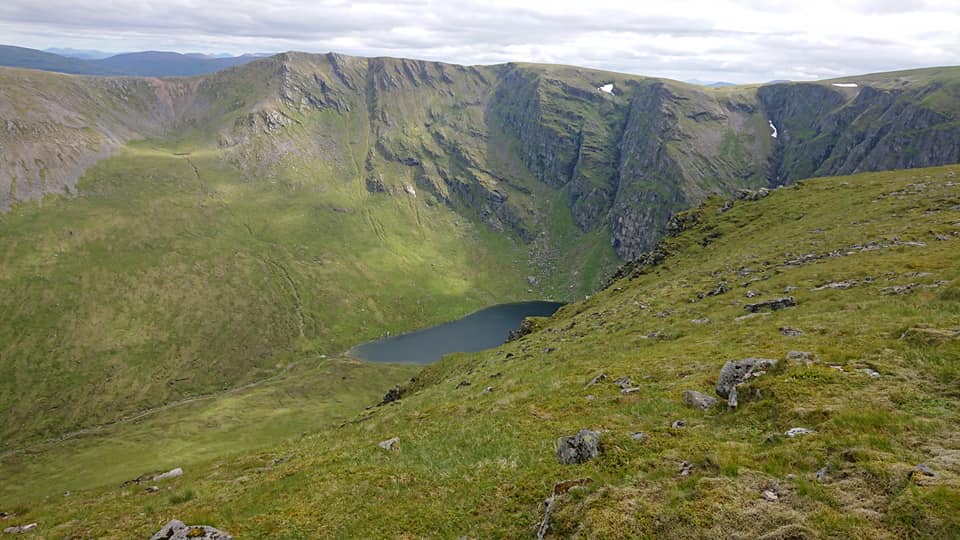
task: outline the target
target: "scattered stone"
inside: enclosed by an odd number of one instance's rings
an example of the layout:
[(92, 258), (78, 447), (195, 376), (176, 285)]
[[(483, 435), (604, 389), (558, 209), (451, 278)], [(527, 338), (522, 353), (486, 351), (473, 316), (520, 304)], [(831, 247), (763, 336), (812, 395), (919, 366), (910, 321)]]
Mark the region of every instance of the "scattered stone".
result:
[(730, 200), (726, 200), (721, 207), (717, 210), (717, 214), (721, 214), (733, 208), (734, 204), (734, 201)]
[(770, 190), (766, 188), (760, 188), (757, 190), (752, 190), (744, 188), (738, 191), (736, 195), (739, 200), (755, 201), (764, 198), (770, 194)]
[(746, 291), (745, 296), (748, 298), (753, 298), (758, 296), (761, 294), (758, 292), (753, 290), (750, 290)]
[(150, 493), (155, 493), (159, 491), (161, 489), (157, 486), (147, 486), (149, 487), (145, 488), (145, 492)]
[(861, 369), (857, 369), (857, 371), (865, 374), (871, 377), (872, 378), (877, 378), (882, 377), (880, 373), (870, 368), (859, 368)]
[(775, 491), (771, 490), (763, 490), (762, 495), (763, 499), (770, 502), (774, 502), (778, 501), (779, 497)]
[(679, 429), (687, 427), (686, 426), (686, 422), (683, 420), (676, 420), (671, 423), (671, 428), (675, 429)]
[(769, 312), (763, 312), (761, 313), (749, 313), (735, 318), (736, 321), (739, 321), (751, 319), (759, 317), (767, 317), (773, 314)]
[(471, 385), (470, 381), (466, 380), (463, 380), (457, 384), (455, 388), (455, 389), (459, 390), (460, 389)]
[(642, 390), (640, 387), (632, 387), (628, 388), (625, 388), (621, 390), (622, 395), (627, 395), (639, 392)]
[(673, 312), (667, 311), (662, 311), (657, 313), (656, 314), (655, 312), (654, 317), (661, 318), (666, 318), (671, 316)]
[(774, 311), (790, 307), (794, 307), (798, 304), (793, 296), (789, 296), (765, 301), (753, 304), (748, 304), (744, 306), (745, 310), (751, 313), (757, 313), (765, 309), (769, 309)]
[(720, 282), (712, 291), (708, 292), (706, 296), (718, 296), (724, 294), (730, 290), (729, 285), (725, 282)]
[(707, 324), (711, 322), (712, 321), (708, 318), (704, 317), (705, 318), (699, 318), (691, 320), (691, 323), (696, 324)]
[(542, 351), (544, 353), (550, 353), (556, 351), (556, 348), (552, 347), (545, 347), (547, 348), (543, 348)]
[(492, 386), (489, 386), (484, 389), (483, 393), (486, 394), (492, 393), (494, 389)]
[(567, 465), (583, 463), (600, 455), (599, 441), (600, 433), (582, 428), (576, 435), (559, 437), (556, 441), (556, 454), (559, 463)]
[(591, 395), (584, 396), (587, 401), (593, 401), (595, 398), (595, 396), (591, 394)]
[(788, 286), (783, 289), (784, 294), (788, 294), (791, 292), (798, 290), (799, 288), (795, 286)]
[(738, 391), (735, 385), (730, 391), (727, 398), (728, 408), (731, 409), (736, 409), (739, 403), (738, 400)]
[(8, 527), (3, 530), (4, 533), (9, 534), (17, 534), (30, 531), (38, 527), (38, 523), (31, 523), (25, 525)]
[(183, 475), (185, 471), (178, 467), (167, 472), (156, 475), (151, 480), (157, 481), (162, 480), (179, 477)]
[(399, 437), (395, 437), (379, 442), (378, 445), (379, 447), (385, 450), (391, 451), (394, 450), (398, 450), (400, 441)]
[(845, 290), (851, 288), (855, 286), (859, 283), (857, 280), (845, 280), (847, 281), (832, 282), (813, 288), (812, 291), (819, 291), (832, 289), (836, 289)]
[(920, 286), (915, 283), (909, 283), (908, 285), (885, 287), (881, 289), (881, 294), (886, 295), (899, 295), (908, 294)]
[(532, 275), (526, 277), (529, 285), (535, 287), (539, 285), (539, 281), (537, 277)]
[(911, 475), (915, 476), (920, 475), (928, 477), (936, 477), (936, 472), (925, 464), (921, 463), (916, 465), (911, 471)]
[(505, 342), (506, 344), (519, 339), (533, 332), (535, 329), (534, 321), (529, 318), (524, 318), (519, 327), (509, 332)]
[(0, 511), (0, 519), (7, 519), (7, 518), (12, 516), (13, 515), (7, 512)]
[(625, 389), (631, 387), (632, 387), (633, 383), (629, 377), (620, 377), (614, 380), (614, 384), (621, 387), (621, 389)]
[(646, 438), (646, 434), (643, 432), (631, 432), (628, 434), (631, 439), (638, 442), (642, 441)]
[(818, 483), (824, 484), (830, 482), (829, 471), (829, 466), (824, 466), (816, 472), (816, 479)]
[(608, 380), (608, 376), (604, 373), (601, 372), (592, 379), (586, 386), (587, 388), (600, 383)]
[(720, 372), (716, 387), (717, 394), (722, 397), (728, 398), (732, 389), (736, 386), (745, 382), (751, 378), (761, 375), (768, 369), (773, 367), (777, 364), (777, 360), (770, 359), (748, 358), (743, 360), (737, 361), (731, 360), (725, 363)]
[(796, 427), (788, 430), (785, 434), (787, 437), (792, 438), (815, 433), (814, 431), (806, 428), (800, 427)]
[(149, 540), (186, 540), (190, 539), (203, 540), (233, 540), (233, 537), (229, 534), (210, 526), (202, 525), (197, 525), (189, 526), (178, 520), (174, 519), (169, 522), (155, 534)]
[(840, 372), (845, 372), (844, 368), (842, 366), (838, 365), (830, 365), (829, 367)]
[(789, 351), (786, 357), (790, 360), (803, 361), (807, 361), (811, 360), (813, 356), (812, 353), (805, 351)]
[(713, 407), (717, 402), (716, 398), (707, 395), (697, 391), (689, 390), (683, 391), (683, 400), (684, 404), (690, 407), (706, 411)]
[(679, 470), (679, 476), (683, 477), (688, 476), (692, 474), (695, 468), (693, 464), (687, 461), (683, 461), (680, 465)]
[(382, 400), (377, 406), (381, 406), (391, 402), (399, 400), (401, 398), (402, 392), (400, 385), (396, 385), (386, 393)]
[(68, 497), (72, 496), (72, 492), (70, 491), (65, 491), (63, 494), (64, 497)]
[(803, 336), (804, 332), (798, 329), (790, 327), (781, 327), (779, 330), (781, 334), (787, 337), (796, 337)]

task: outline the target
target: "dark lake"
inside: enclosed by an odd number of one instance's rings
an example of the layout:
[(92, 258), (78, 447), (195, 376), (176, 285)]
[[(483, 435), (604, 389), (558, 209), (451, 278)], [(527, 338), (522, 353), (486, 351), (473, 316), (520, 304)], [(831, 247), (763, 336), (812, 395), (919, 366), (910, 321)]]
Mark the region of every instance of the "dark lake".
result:
[(475, 312), (461, 319), (410, 333), (378, 340), (359, 345), (347, 352), (350, 356), (373, 362), (390, 362), (428, 364), (439, 360), (443, 355), (455, 352), (473, 352), (495, 347), (502, 344), (511, 330), (517, 328), (526, 316), (551, 316), (564, 304), (555, 302), (533, 301), (497, 305)]

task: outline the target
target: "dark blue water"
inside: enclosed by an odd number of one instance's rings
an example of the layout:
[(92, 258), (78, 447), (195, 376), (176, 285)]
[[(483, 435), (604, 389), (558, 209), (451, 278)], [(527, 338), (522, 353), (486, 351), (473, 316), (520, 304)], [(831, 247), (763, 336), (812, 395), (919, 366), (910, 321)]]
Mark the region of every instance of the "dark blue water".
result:
[(443, 355), (455, 352), (473, 352), (492, 348), (502, 344), (511, 330), (517, 328), (526, 316), (550, 316), (564, 304), (553, 302), (535, 301), (496, 305), (476, 312), (458, 320), (410, 333), (361, 344), (348, 351), (351, 356), (373, 362), (390, 362), (428, 364), (439, 360)]

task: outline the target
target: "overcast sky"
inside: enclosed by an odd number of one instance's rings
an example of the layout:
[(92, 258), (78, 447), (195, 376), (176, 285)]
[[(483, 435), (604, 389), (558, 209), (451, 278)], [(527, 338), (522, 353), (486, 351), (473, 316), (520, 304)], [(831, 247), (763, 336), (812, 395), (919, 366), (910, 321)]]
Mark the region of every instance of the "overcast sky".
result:
[(253, 0), (0, 0), (0, 39), (2, 43), (35, 48), (67, 47), (113, 51), (150, 50), (220, 53), (300, 51), (420, 58), (464, 64), (485, 64), (515, 61), (562, 63), (685, 80), (745, 82), (821, 78), (915, 67), (960, 64), (960, 0), (752, 0), (656, 1), (539, 0), (445, 1), (415, 0), (369, 1)]

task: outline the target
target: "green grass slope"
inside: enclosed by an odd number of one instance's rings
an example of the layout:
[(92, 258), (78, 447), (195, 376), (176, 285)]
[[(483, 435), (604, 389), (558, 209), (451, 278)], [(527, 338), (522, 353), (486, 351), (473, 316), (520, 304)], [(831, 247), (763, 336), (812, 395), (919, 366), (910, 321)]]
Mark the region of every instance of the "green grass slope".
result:
[[(44, 499), (8, 501), (21, 522), (38, 521), (41, 537), (145, 538), (170, 518), (215, 525), (243, 538), (533, 537), (544, 517), (544, 502), (561, 480), (590, 479), (554, 499), (548, 530), (549, 537), (644, 538), (948, 538), (960, 535), (960, 269), (960, 166), (810, 180), (755, 201), (726, 205), (717, 198), (683, 216), (687, 230), (661, 243), (661, 263), (626, 267), (620, 279), (586, 301), (567, 306), (532, 334), (492, 351), (449, 357), (421, 372), (398, 403), (359, 413), (350, 423), (257, 453), (213, 460), (161, 485), (159, 494), (114, 486)], [(777, 358), (780, 365), (741, 387), (739, 408), (690, 409), (682, 403), (685, 389), (712, 394), (720, 368), (728, 359)], [(583, 428), (601, 431), (601, 455), (581, 465), (559, 465), (553, 440)], [(750, 316), (744, 305), (790, 294), (797, 306)], [(625, 395), (611, 380), (627, 376), (639, 390)], [(383, 451), (376, 443), (399, 436), (399, 450)], [(793, 439), (783, 434), (796, 426), (815, 431)], [(927, 464), (935, 476), (912, 472), (917, 463)], [(609, 379), (589, 387), (587, 383), (603, 372)], [(263, 468), (280, 455), (288, 460)]]
[(0, 412), (0, 451), (107, 422), (156, 406), (264, 379), (306, 354), (336, 354), (364, 340), (449, 320), (489, 304), (527, 297), (525, 248), (507, 235), (498, 235), (440, 205), (429, 206), (415, 196), (377, 197), (338, 177), (316, 177), (310, 185), (285, 181), (249, 182), (214, 151), (181, 152), (162, 145), (136, 144), (90, 169), (78, 185), (84, 196), (75, 199), (47, 198), (42, 205), (19, 205), (0, 219)]

